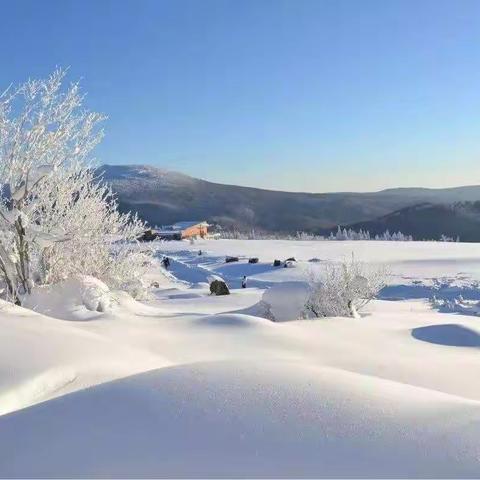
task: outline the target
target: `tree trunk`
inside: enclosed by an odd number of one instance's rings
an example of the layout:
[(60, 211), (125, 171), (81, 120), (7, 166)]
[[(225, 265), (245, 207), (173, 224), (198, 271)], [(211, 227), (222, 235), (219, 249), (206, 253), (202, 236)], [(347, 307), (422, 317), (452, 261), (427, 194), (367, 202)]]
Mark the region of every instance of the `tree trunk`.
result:
[(22, 221), (21, 216), (18, 216), (15, 222), (16, 237), (15, 241), (18, 254), (18, 262), (16, 263), (16, 267), (19, 281), (24, 293), (29, 294), (31, 293), (30, 282), (30, 269), (29, 246), (26, 240), (26, 233)]
[(13, 265), (9, 265), (9, 261), (7, 251), (0, 244), (0, 273), (5, 283), (9, 297), (13, 300), (15, 304), (20, 305), (19, 299), (17, 295), (17, 283), (14, 275), (9, 267), (13, 267)]

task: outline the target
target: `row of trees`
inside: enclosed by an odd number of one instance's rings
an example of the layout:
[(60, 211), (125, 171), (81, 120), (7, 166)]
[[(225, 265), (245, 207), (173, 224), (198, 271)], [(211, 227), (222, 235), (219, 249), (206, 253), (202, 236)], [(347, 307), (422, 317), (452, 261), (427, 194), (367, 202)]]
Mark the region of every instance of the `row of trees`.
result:
[(373, 237), (371, 236), (369, 231), (360, 229), (358, 232), (352, 229), (341, 228), (339, 225), (336, 233), (331, 233), (328, 239), (331, 240), (366, 240), (389, 241), (413, 241), (413, 237), (410, 235), (406, 235), (399, 231), (399, 232), (390, 233), (388, 229), (382, 234), (378, 235), (378, 234)]
[(143, 223), (136, 216), (118, 213), (116, 201), (109, 187), (97, 178), (91, 153), (103, 137), (102, 122), (106, 119), (103, 115), (83, 109), (82, 105), (84, 98), (77, 83), (65, 86), (65, 70), (59, 69), (46, 79), (29, 81), (17, 87), (10, 87), (0, 95), (0, 277), (5, 295), (17, 303), (37, 285), (53, 283), (75, 275), (91, 275), (101, 279), (111, 286), (128, 289), (139, 281), (148, 259), (136, 246), (135, 241), (144, 229)]
[(225, 231), (221, 231), (221, 238), (230, 239), (242, 239), (273, 240), (271, 239), (286, 240), (314, 241), (333, 240), (337, 240), (341, 241), (348, 240), (367, 240), (390, 241), (413, 241), (412, 235), (406, 235), (401, 232), (390, 233), (389, 230), (380, 235), (371, 236), (369, 231), (365, 231), (361, 229), (358, 231), (351, 229), (342, 228), (339, 226), (336, 233), (332, 233), (327, 237), (306, 232), (297, 232), (294, 234), (273, 234), (255, 231), (243, 232), (237, 230)]
[[(334, 240), (343, 241), (367, 240), (384, 241), (414, 241), (413, 235), (407, 235), (399, 231), (391, 233), (388, 229), (381, 234), (371, 235), (369, 231), (361, 229), (358, 231), (351, 229), (342, 228), (338, 226), (337, 231), (332, 233), (327, 237), (306, 232), (297, 232), (294, 234), (268, 233), (255, 231), (254, 229), (249, 231), (229, 230), (222, 230), (219, 237), (226, 239), (259, 240), (289, 240), (312, 241)], [(442, 234), (438, 241), (447, 242), (460, 242), (460, 237), (453, 238)]]

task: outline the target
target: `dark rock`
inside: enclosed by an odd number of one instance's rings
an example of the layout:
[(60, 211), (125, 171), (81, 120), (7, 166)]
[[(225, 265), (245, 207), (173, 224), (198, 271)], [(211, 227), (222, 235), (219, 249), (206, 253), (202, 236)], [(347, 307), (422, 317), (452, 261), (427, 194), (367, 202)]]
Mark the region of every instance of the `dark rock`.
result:
[(238, 262), (239, 261), (239, 257), (227, 256), (225, 260), (226, 263)]
[(282, 262), (280, 260), (276, 259), (275, 261), (274, 259), (273, 265), (274, 267), (278, 267), (281, 266)]
[(249, 258), (248, 263), (253, 264), (255, 264), (259, 262), (259, 259), (255, 257), (251, 258)]
[(296, 259), (293, 257), (291, 257), (287, 259), (286, 258), (285, 262), (296, 262)]
[(224, 295), (229, 295), (230, 293), (229, 289), (227, 285), (224, 281), (218, 280), (214, 280), (210, 285), (210, 293), (213, 295), (219, 296)]
[(137, 239), (140, 241), (153, 241), (157, 239), (158, 237), (158, 235), (154, 232), (151, 230), (147, 230)]

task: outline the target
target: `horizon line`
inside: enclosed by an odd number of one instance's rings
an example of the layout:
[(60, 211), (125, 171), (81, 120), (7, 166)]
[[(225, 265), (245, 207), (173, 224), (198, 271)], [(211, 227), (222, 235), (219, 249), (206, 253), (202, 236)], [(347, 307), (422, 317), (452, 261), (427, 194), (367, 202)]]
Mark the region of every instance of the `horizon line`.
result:
[(408, 186), (398, 186), (381, 188), (377, 190), (342, 190), (320, 191), (292, 190), (284, 190), (277, 188), (259, 187), (255, 186), (215, 181), (200, 177), (194, 176), (179, 170), (175, 170), (145, 163), (114, 164), (108, 163), (102, 163), (99, 168), (103, 166), (114, 167), (147, 167), (166, 172), (179, 174), (187, 177), (217, 185), (227, 186), (283, 193), (316, 195), (331, 194), (372, 194), (386, 192), (394, 190), (430, 190), (434, 191), (443, 190), (452, 190), (462, 188), (473, 188), (480, 187), (480, 184), (464, 184), (442, 187)]

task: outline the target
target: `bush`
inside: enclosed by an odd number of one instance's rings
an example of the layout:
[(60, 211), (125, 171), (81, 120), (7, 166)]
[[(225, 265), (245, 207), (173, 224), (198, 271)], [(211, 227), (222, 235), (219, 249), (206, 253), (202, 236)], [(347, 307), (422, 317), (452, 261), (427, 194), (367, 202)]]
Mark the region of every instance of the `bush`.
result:
[(37, 287), (57, 283), (78, 275), (95, 277), (106, 283), (109, 287), (130, 289), (133, 284), (137, 293), (142, 274), (148, 268), (149, 256), (146, 250), (140, 251), (136, 240), (145, 230), (145, 224), (134, 215), (120, 213), (117, 208), (118, 203), (110, 187), (99, 178), (90, 153), (104, 136), (100, 125), (105, 116), (83, 109), (82, 104), (84, 98), (77, 84), (63, 86), (66, 71), (59, 69), (45, 80), (30, 80), (17, 87), (13, 87), (0, 95), (0, 282), (6, 298), (18, 304)]
[(385, 267), (375, 268), (356, 261), (352, 255), (351, 260), (342, 262), (338, 264), (327, 263), (323, 270), (313, 269), (309, 270), (307, 280), (309, 291), (305, 305), (305, 317), (328, 317), (335, 316), (358, 317), (358, 312), (377, 296), (380, 291), (386, 284), (387, 272)]

